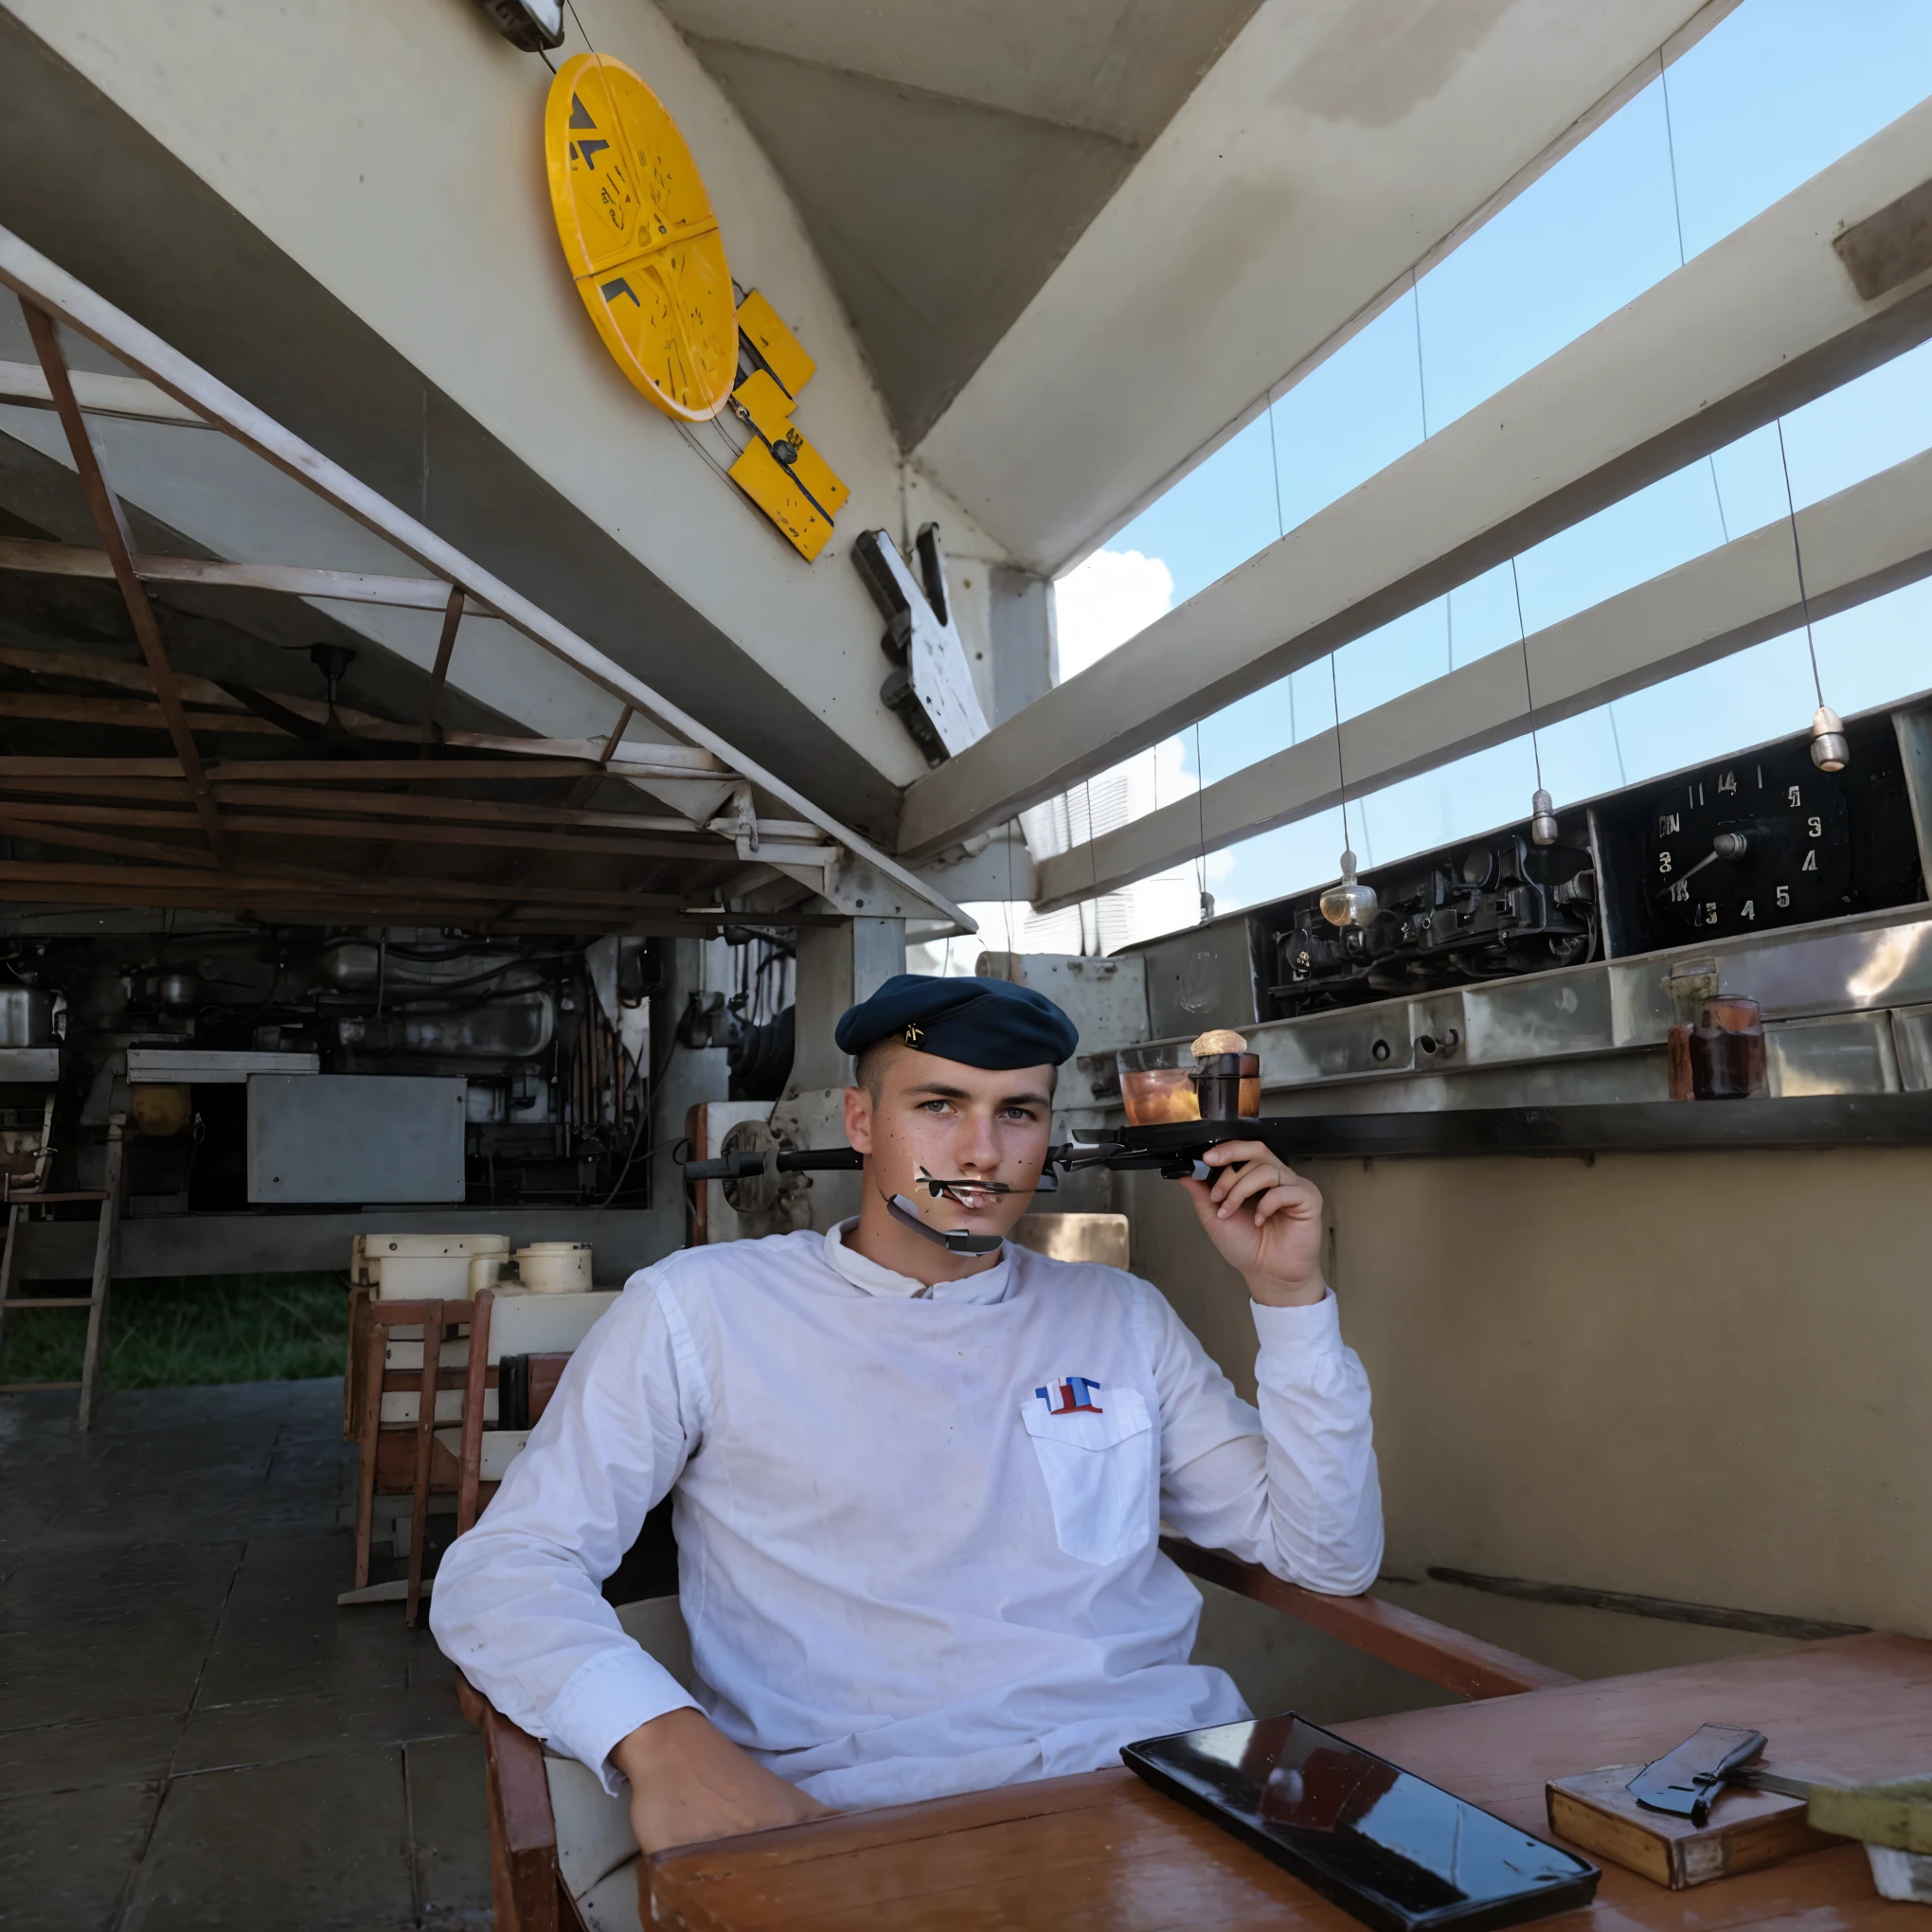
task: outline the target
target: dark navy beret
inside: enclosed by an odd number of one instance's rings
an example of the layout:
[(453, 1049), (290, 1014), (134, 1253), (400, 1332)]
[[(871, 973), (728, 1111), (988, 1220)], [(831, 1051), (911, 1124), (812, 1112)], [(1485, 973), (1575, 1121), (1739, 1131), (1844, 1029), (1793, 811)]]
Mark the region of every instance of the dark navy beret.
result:
[(1000, 979), (901, 975), (888, 978), (870, 998), (846, 1011), (834, 1035), (839, 1050), (854, 1056), (880, 1041), (894, 1037), (921, 1050), (965, 1064), (997, 1070), (1064, 1063), (1078, 1045), (1078, 1029), (1057, 1004), (1033, 989)]

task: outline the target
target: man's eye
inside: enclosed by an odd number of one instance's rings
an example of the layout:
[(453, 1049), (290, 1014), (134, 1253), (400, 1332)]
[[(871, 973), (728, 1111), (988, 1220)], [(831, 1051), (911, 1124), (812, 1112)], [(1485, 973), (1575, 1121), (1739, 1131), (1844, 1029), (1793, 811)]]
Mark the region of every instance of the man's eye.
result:
[(1038, 1118), (1033, 1110), (1021, 1106), (1005, 1109), (1007, 1118), (1014, 1121), (1029, 1123)]
[(951, 1102), (936, 1098), (921, 1104), (921, 1110), (930, 1113), (942, 1113), (948, 1111)]

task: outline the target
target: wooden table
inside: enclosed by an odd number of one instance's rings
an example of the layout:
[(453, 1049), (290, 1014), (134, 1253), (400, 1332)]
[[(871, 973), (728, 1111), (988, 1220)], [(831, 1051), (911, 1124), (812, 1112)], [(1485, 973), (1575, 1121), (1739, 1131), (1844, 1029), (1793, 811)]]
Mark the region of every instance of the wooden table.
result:
[[(1121, 1768), (861, 1814), (661, 1853), (651, 1864), (654, 1923), (693, 1932), (751, 1932), (751, 1928), (926, 1932), (926, 1928), (1055, 1928), (1055, 1932), (1166, 1932), (1166, 1928), (1357, 1927), (1356, 1922), (1267, 1861)], [(1336, 1726), (1340, 1733), (1546, 1838), (1545, 1782), (1554, 1777), (1656, 1757), (1706, 1721), (1750, 1725), (1768, 1734), (1767, 1762), (1830, 1779), (1879, 1779), (1932, 1770), (1932, 1642), (1878, 1635)], [(1700, 1932), (1739, 1925), (1817, 1932), (1870, 1927), (1932, 1932), (1926, 1909), (1876, 1897), (1862, 1848), (1852, 1843), (1675, 1894), (1607, 1864), (1593, 1905), (1543, 1923), (1601, 1932), (1644, 1926)]]

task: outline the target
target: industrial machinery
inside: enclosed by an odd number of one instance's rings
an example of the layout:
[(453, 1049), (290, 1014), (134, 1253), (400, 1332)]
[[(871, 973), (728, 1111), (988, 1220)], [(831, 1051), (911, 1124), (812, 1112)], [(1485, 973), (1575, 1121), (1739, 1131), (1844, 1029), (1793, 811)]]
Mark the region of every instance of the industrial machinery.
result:
[[(526, 935), (485, 939), (439, 929), (272, 926), (181, 918), (169, 929), (105, 937), (9, 937), (0, 961), (18, 989), (14, 1049), (56, 1049), (55, 1186), (96, 1186), (111, 1119), (129, 1122), (127, 1212), (135, 1216), (228, 1210), (273, 1203), (456, 1199), (480, 1207), (643, 1202), (646, 1176), (633, 1158), (649, 1105), (649, 995), (658, 988), (659, 950), (652, 939)], [(259, 1157), (271, 1136), (299, 1138), (306, 1157), (284, 1177)], [(445, 1094), (455, 1100), (447, 1131), (438, 1131)], [(373, 1116), (354, 1126), (365, 1093)]]
[(1154, 1036), (1177, 1035), (1202, 1027), (1282, 1021), (1697, 945), (1718, 945), (1913, 904), (1926, 897), (1919, 828), (1927, 801), (1913, 795), (1932, 722), (1923, 710), (1872, 713), (1847, 725), (1852, 756), (1842, 771), (1818, 770), (1799, 735), (1561, 811), (1553, 842), (1535, 844), (1528, 821), (1362, 873), (1382, 907), (1369, 925), (1334, 926), (1322, 914), (1319, 891), (1299, 892), (1131, 949), (1146, 960)]

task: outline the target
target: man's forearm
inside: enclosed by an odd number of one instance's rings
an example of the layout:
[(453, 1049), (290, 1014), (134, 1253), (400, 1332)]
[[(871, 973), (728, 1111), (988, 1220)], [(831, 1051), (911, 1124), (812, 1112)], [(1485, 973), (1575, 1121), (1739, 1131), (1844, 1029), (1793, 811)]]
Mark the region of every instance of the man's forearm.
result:
[(1263, 1424), (1270, 1538), (1279, 1563), (1266, 1565), (1308, 1587), (1334, 1594), (1354, 1594), (1368, 1587), (1379, 1569), (1383, 1534), (1368, 1386), (1358, 1358), (1340, 1342), (1333, 1301), (1290, 1309), (1257, 1305), (1255, 1317), (1261, 1347), (1256, 1365), (1258, 1403)]

